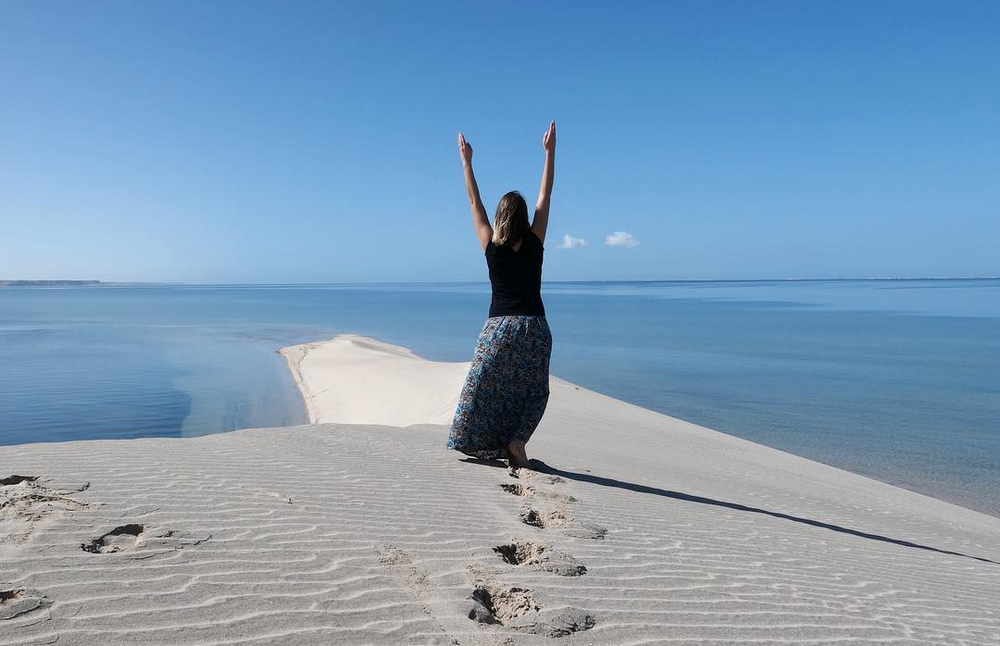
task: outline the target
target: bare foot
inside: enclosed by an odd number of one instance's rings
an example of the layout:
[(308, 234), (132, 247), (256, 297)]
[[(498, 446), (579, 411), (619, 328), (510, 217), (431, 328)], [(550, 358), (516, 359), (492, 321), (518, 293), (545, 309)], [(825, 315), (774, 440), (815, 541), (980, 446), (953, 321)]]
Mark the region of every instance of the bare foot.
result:
[(507, 450), (510, 466), (519, 468), (524, 467), (530, 468), (530, 464), (525, 449), (525, 442), (521, 440), (513, 440), (507, 444)]

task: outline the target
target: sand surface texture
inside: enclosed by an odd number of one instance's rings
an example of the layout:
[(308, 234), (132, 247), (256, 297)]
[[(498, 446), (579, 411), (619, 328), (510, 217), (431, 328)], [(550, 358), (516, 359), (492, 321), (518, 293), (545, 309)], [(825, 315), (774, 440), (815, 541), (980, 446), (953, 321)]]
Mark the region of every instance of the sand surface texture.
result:
[(999, 644), (1000, 640), (1000, 520), (692, 425), (553, 379), (549, 409), (528, 449), (552, 471), (512, 473), (493, 463), (474, 463), (444, 449), (450, 412), (468, 365), (427, 362), (400, 348), (357, 337), (340, 337), (332, 342), (290, 348), (287, 355), (310, 403), (311, 426), (248, 430), (198, 438), (97, 441), (0, 447), (0, 644), (760, 644)]

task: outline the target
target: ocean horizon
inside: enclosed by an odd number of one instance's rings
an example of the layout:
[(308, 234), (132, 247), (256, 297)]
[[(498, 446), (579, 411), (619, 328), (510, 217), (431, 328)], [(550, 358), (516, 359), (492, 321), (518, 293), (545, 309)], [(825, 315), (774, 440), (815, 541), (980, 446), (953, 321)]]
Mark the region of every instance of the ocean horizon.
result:
[[(685, 420), (994, 515), (1000, 514), (1000, 278), (878, 278), (832, 279), (612, 281), (545, 281), (542, 292), (554, 338), (552, 373), (587, 388)], [(468, 361), (489, 305), (488, 282), (425, 282), (221, 285), (109, 283), (76, 287), (8, 287), (0, 290), (0, 425), (0, 444), (78, 440), (192, 436), (251, 427), (283, 426), (306, 423), (303, 403), (278, 348), (353, 332), (408, 347), (421, 356), (437, 361)]]

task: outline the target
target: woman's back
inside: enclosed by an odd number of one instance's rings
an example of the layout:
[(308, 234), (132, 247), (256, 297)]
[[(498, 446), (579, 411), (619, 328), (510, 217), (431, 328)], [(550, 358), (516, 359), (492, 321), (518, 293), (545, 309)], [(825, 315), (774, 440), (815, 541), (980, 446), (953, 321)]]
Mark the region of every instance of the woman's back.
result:
[(485, 251), (492, 288), (492, 299), (489, 313), (490, 317), (519, 315), (536, 316), (545, 316), (545, 311), (541, 296), (541, 277), (544, 247), (538, 238), (529, 228), (522, 237), (520, 244), (516, 250), (509, 244), (499, 246), (490, 241)]
[(472, 147), (459, 132), (459, 146), (476, 235), (485, 253), (492, 287), (492, 298), (489, 316), (477, 340), (475, 354), (460, 395), (447, 446), (464, 454), (483, 459), (506, 457), (512, 467), (531, 468), (525, 447), (542, 418), (549, 398), (549, 371), (552, 341), (541, 298), (541, 279), (544, 244), (554, 172), (556, 126), (553, 120), (543, 138), (545, 162), (534, 220), (529, 225), (527, 205), (520, 192), (510, 191), (500, 199), (493, 227), (489, 223), (472, 167)]

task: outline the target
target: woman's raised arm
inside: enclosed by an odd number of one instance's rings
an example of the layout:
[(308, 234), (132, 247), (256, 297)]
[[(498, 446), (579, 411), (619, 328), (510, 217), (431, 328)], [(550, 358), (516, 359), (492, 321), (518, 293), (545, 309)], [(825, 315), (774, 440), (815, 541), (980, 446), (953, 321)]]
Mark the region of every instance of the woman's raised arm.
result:
[(545, 150), (545, 158), (539, 195), (531, 228), (538, 238), (544, 243), (548, 223), (550, 202), (554, 178), (555, 153), (556, 141), (556, 123), (552, 121), (547, 132), (543, 136), (543, 146)]
[(481, 246), (485, 250), (493, 236), (493, 230), (489, 222), (488, 217), (480, 196), (472, 165), (473, 150), (471, 144), (466, 141), (463, 134), (459, 132), (459, 143), (460, 153), (463, 163), (466, 186), (471, 207), (474, 224)]

